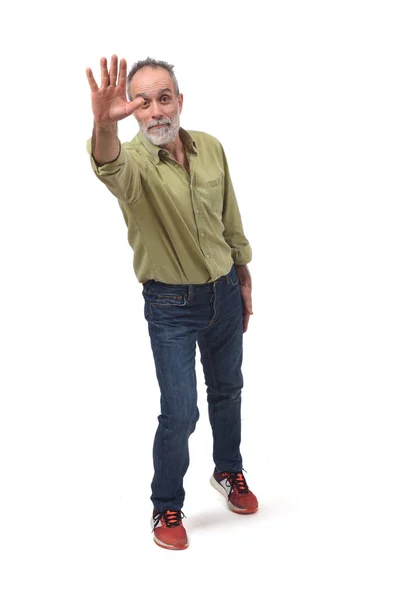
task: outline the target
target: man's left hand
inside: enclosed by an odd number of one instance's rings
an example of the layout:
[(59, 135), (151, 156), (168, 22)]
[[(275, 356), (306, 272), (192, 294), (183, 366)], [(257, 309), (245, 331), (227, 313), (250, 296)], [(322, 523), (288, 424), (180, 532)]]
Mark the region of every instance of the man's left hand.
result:
[(242, 266), (238, 265), (235, 265), (236, 270), (238, 275), (240, 288), (243, 304), (243, 332), (247, 332), (250, 317), (253, 313), (252, 306), (252, 285), (251, 276), (249, 271), (247, 265)]

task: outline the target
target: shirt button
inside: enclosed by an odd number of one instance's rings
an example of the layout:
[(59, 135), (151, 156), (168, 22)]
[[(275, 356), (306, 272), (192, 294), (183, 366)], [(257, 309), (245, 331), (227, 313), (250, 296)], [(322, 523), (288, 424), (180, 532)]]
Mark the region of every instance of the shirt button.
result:
[(205, 256), (208, 258), (210, 258), (210, 255), (208, 254)]
[(203, 233), (202, 231), (201, 236), (204, 236), (204, 232)]
[(199, 213), (199, 209), (196, 209), (196, 213)]

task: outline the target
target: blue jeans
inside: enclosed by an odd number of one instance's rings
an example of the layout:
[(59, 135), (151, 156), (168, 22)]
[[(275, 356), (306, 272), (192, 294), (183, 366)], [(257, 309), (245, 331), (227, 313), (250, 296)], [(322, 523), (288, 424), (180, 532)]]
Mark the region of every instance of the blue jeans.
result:
[(195, 429), (198, 418), (196, 375), (195, 368), (196, 341), (199, 346), (207, 391), (208, 412), (213, 435), (213, 460), (218, 471), (242, 471), (242, 459), (239, 449), (241, 438), (241, 394), (243, 379), (241, 370), (243, 343), (243, 306), (237, 273), (234, 264), (231, 271), (214, 282), (206, 284), (174, 285), (150, 280), (143, 284), (144, 312), (147, 321), (161, 397), (161, 412), (153, 446), (154, 476), (151, 486), (151, 499), (155, 510), (180, 510), (183, 506), (185, 495), (183, 479), (189, 465), (189, 437)]

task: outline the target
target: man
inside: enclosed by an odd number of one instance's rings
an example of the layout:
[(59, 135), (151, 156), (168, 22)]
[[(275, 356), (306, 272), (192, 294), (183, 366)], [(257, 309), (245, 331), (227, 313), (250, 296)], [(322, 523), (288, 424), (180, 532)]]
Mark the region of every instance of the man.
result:
[[(159, 546), (169, 549), (184, 549), (189, 545), (182, 521), (184, 496), (183, 479), (189, 464), (188, 441), (198, 419), (195, 361), (196, 342), (199, 346), (205, 378), (210, 422), (213, 434), (213, 455), (215, 469), (210, 481), (215, 488), (226, 496), (229, 509), (240, 514), (254, 513), (258, 508), (257, 499), (249, 489), (242, 471), (242, 459), (239, 449), (241, 436), (242, 342), (252, 310), (250, 274), (246, 265), (251, 261), (251, 248), (245, 236), (223, 148), (216, 139), (205, 133), (184, 130), (179, 126), (183, 99), (171, 64), (149, 58), (134, 64), (127, 78), (126, 61), (113, 54), (109, 71), (106, 58), (100, 59), (101, 83), (99, 88), (90, 69), (86, 72), (91, 91), (94, 127), (88, 149), (95, 174), (117, 198), (128, 228), (128, 240), (134, 252), (134, 268), (138, 281), (143, 284), (144, 307), (161, 395), (161, 412), (153, 449), (154, 473), (151, 498), (153, 505), (152, 521), (154, 540)], [(141, 130), (132, 141), (121, 145), (117, 135), (117, 122), (133, 113)]]

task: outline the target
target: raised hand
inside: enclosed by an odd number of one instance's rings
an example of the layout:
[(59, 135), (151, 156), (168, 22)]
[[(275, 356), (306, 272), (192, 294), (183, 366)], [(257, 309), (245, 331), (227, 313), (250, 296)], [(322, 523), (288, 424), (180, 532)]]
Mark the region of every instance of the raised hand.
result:
[(103, 125), (109, 125), (114, 123), (127, 117), (140, 107), (143, 102), (143, 98), (137, 98), (131, 102), (127, 101), (126, 92), (127, 64), (125, 59), (121, 58), (118, 72), (118, 57), (114, 55), (111, 57), (110, 70), (107, 69), (107, 58), (100, 58), (101, 78), (101, 84), (99, 88), (96, 82), (91, 69), (87, 68), (86, 73), (91, 91), (92, 106), (95, 123)]

